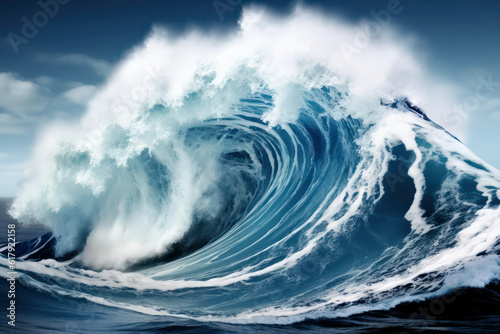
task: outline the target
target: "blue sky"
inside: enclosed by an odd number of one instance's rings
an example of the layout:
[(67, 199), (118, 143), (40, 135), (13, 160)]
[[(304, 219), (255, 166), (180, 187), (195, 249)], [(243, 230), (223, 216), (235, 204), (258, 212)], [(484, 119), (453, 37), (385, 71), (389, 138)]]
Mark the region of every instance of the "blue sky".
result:
[[(38, 132), (45, 124), (60, 120), (77, 120), (85, 110), (85, 104), (105, 81), (113, 66), (146, 37), (154, 25), (163, 25), (178, 33), (195, 26), (213, 30), (233, 29), (236, 25), (242, 8), (252, 3), (263, 4), (276, 11), (287, 12), (294, 7), (295, 2), (287, 1), (191, 0), (179, 1), (151, 0), (147, 1), (129, 0), (114, 1), (52, 0), (31, 1), (3, 0), (0, 6), (0, 197), (13, 196), (22, 177), (23, 167), (29, 157)], [(500, 130), (500, 1), (492, 0), (465, 1), (423, 0), (401, 0), (400, 5), (403, 10), (391, 18), (390, 27), (416, 40), (415, 50), (437, 77), (443, 77), (458, 87), (469, 114), (467, 146), (487, 162), (500, 169)], [(342, 16), (354, 22), (373, 18), (371, 12), (387, 9), (388, 1), (358, 1), (352, 0), (318, 1), (310, 0), (305, 3)], [(39, 24), (32, 30), (27, 27), (35, 21)], [(477, 95), (478, 85), (482, 93)]]

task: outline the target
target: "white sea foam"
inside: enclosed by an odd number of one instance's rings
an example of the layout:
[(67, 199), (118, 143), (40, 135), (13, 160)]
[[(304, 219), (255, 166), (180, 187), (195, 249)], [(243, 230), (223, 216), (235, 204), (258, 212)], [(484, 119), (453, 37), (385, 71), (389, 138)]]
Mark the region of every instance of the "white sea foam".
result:
[[(339, 45), (353, 41), (358, 29), (352, 24), (300, 6), (289, 16), (281, 17), (258, 8), (245, 9), (238, 31), (222, 35), (194, 30), (177, 37), (158, 27), (144, 43), (136, 48), (116, 68), (106, 84), (88, 106), (80, 124), (55, 124), (41, 135), (20, 196), (16, 200), (10, 213), (20, 220), (42, 222), (51, 228), (57, 240), (57, 256), (79, 249), (83, 251), (70, 261), (43, 260), (39, 262), (19, 261), (22, 283), (49, 292), (154, 315), (172, 315), (208, 321), (274, 323), (290, 323), (308, 318), (345, 316), (374, 309), (387, 309), (400, 303), (437, 296), (462, 286), (481, 287), (500, 276), (498, 255), (478, 256), (493, 251), (500, 235), (499, 207), (489, 206), (500, 194), (500, 172), (481, 161), (461, 143), (440, 128), (401, 107), (396, 110), (380, 104), (380, 97), (389, 102), (398, 96), (410, 96), (437, 123), (446, 123), (447, 111), (454, 103), (453, 97), (414, 56), (412, 45), (388, 28), (348, 60)], [(477, 182), (476, 189), (488, 200), (484, 206), (466, 202), (471, 219), (445, 236), (450, 243), (426, 255), (413, 250), (401, 267), (391, 269), (391, 274), (379, 277), (372, 276), (374, 264), (348, 272), (350, 279), (299, 305), (258, 306), (233, 315), (213, 317), (184, 315), (166, 306), (145, 305), (92, 294), (98, 288), (112, 288), (116, 293), (181, 292), (246, 286), (274, 276), (290, 277), (290, 272), (322, 245), (324, 239), (347, 232), (362, 213), (368, 213), (385, 196), (383, 181), (393, 157), (390, 148), (401, 143), (415, 158), (408, 171), (416, 192), (405, 216), (412, 229), (396, 259), (438, 227), (424, 213), (422, 203), (426, 189), (425, 166), (439, 152), (446, 160), (447, 177), (435, 202), (442, 206), (454, 198), (460, 177), (469, 177)], [(340, 121), (350, 116), (361, 121), (364, 126), (357, 143), (340, 143), (359, 150), (359, 165), (348, 166), (336, 184), (343, 188), (328, 189), (318, 206), (284, 233), (290, 215), (281, 213), (269, 194), (284, 194), (283, 207), (300, 190), (288, 188), (291, 183), (306, 176), (293, 174), (308, 162), (295, 157), (307, 146), (299, 140), (294, 124), (307, 107), (310, 98), (324, 110), (325, 116)], [(177, 261), (130, 273), (120, 271), (128, 266), (163, 254), (188, 233), (196, 219), (218, 221), (229, 203), (238, 208), (254, 199), (241, 182), (242, 170), (258, 182), (265, 182), (252, 142), (265, 143), (262, 148), (272, 171), (265, 193), (232, 230), (200, 251)], [(246, 123), (235, 116), (258, 117), (238, 108), (241, 100), (255, 93), (272, 94), (272, 105), (263, 109), (262, 122)], [(249, 134), (247, 141), (228, 141), (230, 136), (203, 138), (205, 132), (195, 133), (196, 143), (188, 141), (189, 129), (209, 127), (214, 124)], [(222, 154), (245, 151), (254, 165), (229, 170), (221, 164)], [(313, 91), (331, 86), (343, 97), (333, 102)], [(317, 188), (308, 187), (293, 207), (303, 205)], [(420, 291), (404, 294), (397, 290), (414, 283)], [(451, 226), (465, 214), (466, 209), (445, 222)], [(7, 260), (0, 258), (0, 274), (6, 277)], [(463, 139), (462, 127), (446, 129)], [(255, 224), (273, 216), (274, 225)], [(438, 275), (427, 282), (418, 281), (424, 275)], [(374, 302), (358, 306), (355, 302), (368, 298)], [(59, 280), (57, 285), (47, 284), (46, 277)], [(228, 202), (226, 193), (234, 194), (233, 202)], [(294, 239), (301, 242), (294, 248), (289, 245)], [(255, 225), (247, 224), (251, 216)], [(424, 137), (428, 146), (419, 142)]]
[[(58, 238), (57, 251), (59, 255), (84, 247), (83, 259), (86, 264), (99, 268), (122, 268), (139, 260), (160, 254), (186, 233), (191, 225), (196, 206), (205, 201), (205, 206), (216, 207), (220, 200), (216, 194), (207, 200), (206, 195), (218, 178), (215, 149), (204, 147), (207, 152), (195, 151), (186, 147), (176, 138), (178, 132), (204, 120), (230, 115), (239, 99), (264, 87), (273, 94), (274, 105), (262, 118), (272, 126), (294, 122), (304, 101), (303, 92), (329, 85), (349, 94), (330, 111), (337, 118), (344, 113), (342, 107), (352, 115), (370, 123), (380, 117), (379, 99), (407, 95), (417, 100), (430, 116), (439, 122), (443, 116), (439, 111), (454, 104), (452, 93), (439, 91), (436, 80), (415, 57), (410, 43), (390, 29), (385, 29), (359, 52), (351, 57), (346, 57), (340, 45), (354, 41), (358, 26), (300, 6), (290, 16), (282, 17), (258, 8), (245, 8), (238, 31), (221, 35), (194, 30), (176, 37), (161, 28), (154, 29), (149, 38), (134, 50), (117, 66), (105, 85), (90, 103), (80, 125), (54, 125), (40, 137), (22, 192), (13, 205), (11, 212), (16, 219), (40, 221), (50, 227)], [(171, 182), (169, 191), (159, 195), (153, 190), (144, 170), (133, 162), (143, 152), (152, 155), (166, 167)], [(423, 182), (417, 164), (409, 171), (418, 186), (416, 200), (407, 215), (417, 229), (428, 230), (417, 206)], [(160, 104), (164, 110), (157, 115), (150, 109)]]

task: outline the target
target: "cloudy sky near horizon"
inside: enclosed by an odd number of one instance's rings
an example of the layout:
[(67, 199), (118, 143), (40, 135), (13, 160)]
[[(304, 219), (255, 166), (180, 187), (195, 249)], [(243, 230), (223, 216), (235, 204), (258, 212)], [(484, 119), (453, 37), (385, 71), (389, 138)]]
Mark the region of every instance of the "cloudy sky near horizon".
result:
[[(56, 121), (74, 121), (79, 119), (85, 110), (85, 105), (105, 82), (113, 67), (135, 46), (141, 43), (155, 25), (165, 25), (172, 31), (180, 33), (192, 27), (217, 30), (231, 29), (236, 26), (242, 7), (255, 3), (265, 5), (278, 12), (288, 12), (294, 7), (295, 1), (279, 1), (197, 0), (175, 1), (150, 0), (146, 2), (137, 0), (105, 1), (59, 0), (57, 11), (53, 5), (55, 0), (30, 1), (4, 0), (0, 4), (0, 197), (13, 197), (23, 174), (23, 167), (30, 156), (37, 134), (46, 124)], [(423, 0), (400, 0), (401, 12), (391, 17), (390, 28), (415, 39), (415, 49), (431, 71), (457, 86), (469, 113), (467, 144), (476, 154), (495, 167), (500, 168), (500, 130), (500, 1), (490, 0), (467, 1)], [(333, 1), (312, 0), (301, 2), (341, 16), (353, 22), (373, 19), (372, 13), (387, 9), (388, 1), (363, 1), (341, 0)], [(31, 24), (34, 20), (40, 20), (35, 32), (25, 27), (28, 20)], [(481, 94), (476, 93), (478, 85), (482, 85)], [(44, 11), (54, 15), (38, 14)]]

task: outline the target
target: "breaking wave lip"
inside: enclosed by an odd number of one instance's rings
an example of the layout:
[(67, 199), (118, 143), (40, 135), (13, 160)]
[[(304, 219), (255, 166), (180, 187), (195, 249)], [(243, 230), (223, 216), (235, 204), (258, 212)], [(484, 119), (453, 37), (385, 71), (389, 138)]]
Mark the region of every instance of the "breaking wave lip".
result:
[[(177, 38), (157, 29), (144, 44), (125, 59), (93, 102), (79, 125), (53, 128), (40, 139), (33, 161), (34, 168), (9, 212), (20, 221), (38, 221), (50, 227), (53, 233), (20, 245), (18, 268), (24, 285), (49, 293), (154, 315), (165, 315), (199, 320), (244, 323), (291, 323), (311, 318), (340, 317), (444, 294), (463, 286), (481, 287), (500, 277), (499, 240), (500, 172), (480, 160), (442, 126), (441, 106), (450, 101), (443, 91), (438, 100), (427, 86), (428, 76), (412, 55), (411, 49), (389, 31), (370, 42), (362, 53), (348, 60), (336, 46), (354, 37), (355, 27), (299, 6), (290, 17), (277, 17), (261, 9), (246, 9), (238, 33), (221, 37), (195, 32)], [(7, 274), (7, 260), (2, 256), (0, 275)]]

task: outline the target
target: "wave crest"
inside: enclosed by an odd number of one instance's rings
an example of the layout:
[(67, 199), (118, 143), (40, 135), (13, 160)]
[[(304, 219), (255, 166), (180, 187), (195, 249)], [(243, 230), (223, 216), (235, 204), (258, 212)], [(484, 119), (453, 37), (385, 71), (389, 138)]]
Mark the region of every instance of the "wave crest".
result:
[[(121, 63), (93, 101), (79, 126), (53, 127), (38, 143), (32, 171), (10, 213), (21, 221), (35, 220), (50, 226), (56, 239), (56, 257), (76, 251), (70, 266), (53, 260), (21, 264), (26, 272), (35, 272), (32, 285), (54, 290), (43, 275), (56, 274), (61, 278), (57, 292), (148, 313), (230, 321), (280, 322), (275, 317), (286, 317), (285, 323), (308, 317), (345, 314), (419, 298), (466, 284), (463, 278), (478, 258), (486, 257), (492, 268), (483, 282), (496, 278), (500, 173), (480, 160), (459, 141), (431, 120), (439, 122), (443, 105), (451, 104), (448, 96), (427, 83), (431, 77), (415, 59), (410, 48), (389, 30), (372, 39), (361, 53), (347, 59), (338, 46), (355, 37), (356, 27), (300, 7), (290, 17), (279, 17), (259, 9), (246, 10), (238, 32), (222, 36), (194, 31), (175, 38), (159, 28)], [(102, 300), (95, 297), (94, 288), (113, 286), (117, 291), (102, 291)], [(261, 295), (262, 291), (275, 290), (279, 293), (274, 299)], [(418, 107), (400, 95), (420, 101)], [(82, 284), (81, 291), (74, 291), (74, 282)], [(474, 281), (481, 281), (481, 275), (475, 272)]]

